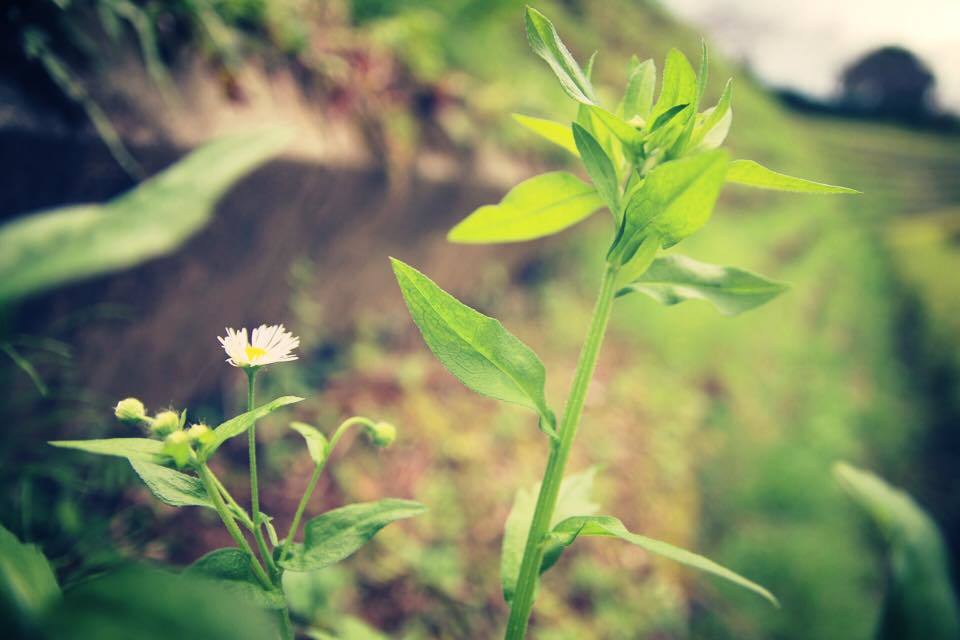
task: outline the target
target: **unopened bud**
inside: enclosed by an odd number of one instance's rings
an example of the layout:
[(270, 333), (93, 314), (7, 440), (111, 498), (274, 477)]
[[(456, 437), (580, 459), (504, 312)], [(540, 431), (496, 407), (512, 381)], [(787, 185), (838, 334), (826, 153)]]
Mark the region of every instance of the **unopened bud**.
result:
[(395, 426), (386, 422), (378, 422), (368, 429), (368, 433), (372, 442), (375, 446), (383, 448), (388, 447), (395, 441), (397, 433)]
[(172, 458), (178, 467), (182, 467), (186, 466), (190, 459), (192, 450), (190, 444), (190, 439), (186, 432), (182, 430), (177, 430), (165, 437), (163, 449), (163, 453)]
[(155, 417), (150, 425), (151, 432), (160, 437), (165, 437), (179, 431), (181, 427), (181, 423), (180, 416), (174, 411), (169, 410), (158, 413)]
[(196, 423), (186, 430), (186, 434), (191, 442), (203, 446), (209, 444), (213, 438), (213, 432), (205, 423)]
[(137, 398), (130, 397), (122, 400), (115, 406), (115, 416), (122, 422), (129, 424), (139, 424), (146, 419), (146, 412), (143, 403)]

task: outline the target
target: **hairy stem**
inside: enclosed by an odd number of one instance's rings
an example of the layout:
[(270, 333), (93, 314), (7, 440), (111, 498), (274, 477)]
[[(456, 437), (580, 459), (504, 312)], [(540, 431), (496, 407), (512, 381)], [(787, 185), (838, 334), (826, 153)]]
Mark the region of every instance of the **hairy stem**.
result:
[[(251, 515), (253, 527), (253, 532), (260, 554), (275, 580), (279, 582), (279, 572), (262, 532), (262, 521), (259, 502), (259, 493), (256, 450), (256, 423), (254, 422), (248, 430), (248, 442), (251, 495)], [(255, 407), (255, 381), (257, 369), (249, 367), (246, 371), (248, 380), (247, 411), (252, 411)]]
[(534, 594), (539, 577), (544, 551), (542, 543), (550, 528), (566, 464), (582, 413), (587, 391), (594, 373), (600, 349), (606, 330), (616, 289), (615, 284), (618, 267), (607, 265), (585, 342), (580, 354), (573, 382), (559, 429), (559, 441), (552, 446), (527, 539), (515, 593), (512, 602), (505, 638), (509, 640), (522, 640), (525, 635), (534, 600)]

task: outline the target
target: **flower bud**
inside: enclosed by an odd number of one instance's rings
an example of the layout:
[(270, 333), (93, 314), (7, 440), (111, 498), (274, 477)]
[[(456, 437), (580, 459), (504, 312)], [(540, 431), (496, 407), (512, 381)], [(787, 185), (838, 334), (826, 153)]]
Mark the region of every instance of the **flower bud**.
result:
[(115, 416), (122, 422), (133, 425), (139, 424), (146, 420), (146, 412), (143, 403), (137, 398), (130, 397), (122, 400), (115, 406)]
[(211, 442), (213, 438), (213, 431), (205, 423), (196, 423), (186, 430), (185, 434), (189, 437), (190, 442), (201, 446), (205, 446)]
[(190, 444), (190, 439), (186, 432), (178, 429), (164, 438), (163, 453), (172, 458), (178, 467), (182, 467), (186, 466), (190, 459), (192, 451)]
[(181, 425), (180, 416), (174, 411), (169, 410), (158, 413), (154, 418), (150, 425), (150, 429), (154, 435), (161, 437), (165, 437), (181, 429)]
[(397, 432), (395, 426), (386, 422), (378, 422), (368, 429), (368, 433), (372, 443), (378, 447), (385, 448), (390, 446), (396, 438)]

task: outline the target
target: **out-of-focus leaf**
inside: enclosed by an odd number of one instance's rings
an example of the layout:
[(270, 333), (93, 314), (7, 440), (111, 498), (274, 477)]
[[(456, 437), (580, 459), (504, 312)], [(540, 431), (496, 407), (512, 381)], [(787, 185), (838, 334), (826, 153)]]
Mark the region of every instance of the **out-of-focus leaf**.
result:
[(574, 139), (584, 164), (596, 190), (619, 223), (620, 217), (620, 198), (618, 177), (615, 169), (610, 159), (593, 136), (578, 124), (574, 123), (572, 127)]
[(543, 364), (533, 351), (505, 329), (499, 321), (478, 312), (455, 299), (418, 271), (398, 260), (391, 259), (396, 278), (411, 315), (429, 348), (447, 369), (469, 388), (481, 394), (504, 401), (520, 404), (536, 411), (551, 429), (556, 422), (546, 403), (544, 389), (546, 372)]
[(105, 205), (80, 205), (42, 212), (17, 219), (0, 227), (0, 304), (70, 282), (126, 268), (173, 251), (208, 222), (217, 201), (236, 180), (280, 151), (290, 137), (286, 131), (270, 131), (227, 137), (205, 145), (165, 171)]
[(697, 76), (685, 55), (673, 47), (668, 53), (665, 62), (660, 93), (650, 115), (650, 119), (655, 119), (677, 104), (694, 104), (697, 96)]
[(262, 640), (280, 637), (276, 615), (236, 599), (236, 593), (213, 581), (144, 568), (128, 568), (86, 581), (66, 592), (61, 606), (51, 611), (46, 618), (46, 637), (76, 640), (157, 640), (184, 639), (225, 640)]
[(183, 575), (189, 578), (202, 578), (214, 581), (225, 590), (233, 594), (237, 598), (245, 600), (267, 610), (279, 610), (285, 608), (285, 599), (279, 591), (266, 591), (253, 573), (250, 555), (237, 547), (216, 549), (206, 554), (184, 570)]
[(323, 631), (311, 630), (308, 634), (312, 640), (388, 640), (388, 636), (384, 635), (361, 620), (350, 616), (338, 615), (339, 619), (336, 624), (336, 631), (335, 636)]
[[(504, 598), (509, 603), (513, 597), (520, 571), (523, 556), (540, 488), (540, 483), (528, 489), (519, 489), (516, 494), (513, 505), (506, 521), (501, 553), (501, 579)], [(593, 485), (597, 469), (592, 467), (584, 471), (564, 478), (559, 493), (551, 526), (577, 514), (593, 514), (599, 507), (593, 501)]]
[(509, 191), (499, 204), (480, 207), (454, 227), (448, 234), (448, 240), (459, 243), (480, 244), (517, 242), (530, 240), (555, 234), (585, 219), (603, 206), (603, 201), (594, 188), (571, 174), (564, 172), (549, 172), (526, 180)]
[(14, 638), (21, 632), (27, 636), (45, 612), (56, 605), (60, 597), (60, 591), (54, 574), (45, 556), (36, 545), (22, 543), (9, 531), (0, 525), (0, 620), (4, 621), (5, 633), (11, 633)]
[(99, 439), (68, 441), (55, 441), (49, 442), (52, 446), (79, 450), (95, 454), (122, 457), (131, 461), (135, 460), (155, 464), (161, 464), (169, 459), (163, 455), (163, 443), (159, 441), (145, 438), (114, 438), (110, 439)]
[(327, 439), (322, 433), (312, 426), (302, 422), (293, 422), (289, 424), (291, 428), (301, 434), (306, 442), (310, 456), (314, 463), (319, 465), (326, 459), (328, 443)]
[(179, 507), (186, 506), (198, 506), (210, 508), (214, 507), (201, 481), (197, 478), (173, 469), (141, 460), (131, 459), (129, 463), (154, 496), (166, 504)]
[(950, 564), (942, 535), (931, 517), (906, 493), (890, 485), (876, 475), (844, 463), (838, 463), (833, 470), (837, 480), (854, 501), (867, 513), (888, 544), (889, 581), (882, 614), (876, 636), (880, 640), (947, 640), (960, 637), (960, 611), (949, 573)]
[(642, 185), (626, 205), (621, 233), (611, 251), (611, 257), (620, 260), (621, 264), (629, 260), (646, 237), (652, 233), (660, 237), (665, 248), (673, 245), (701, 228), (710, 218), (719, 192), (723, 184), (728, 162), (728, 156), (725, 150), (715, 150), (700, 154), (664, 163), (650, 171)]
[(652, 108), (656, 82), (656, 64), (651, 58), (641, 63), (635, 60), (630, 71), (623, 101), (622, 116), (628, 121), (636, 115), (646, 119)]
[(529, 44), (535, 53), (547, 62), (557, 77), (564, 91), (573, 99), (584, 104), (596, 104), (596, 98), (590, 81), (559, 37), (552, 23), (542, 14), (531, 7), (527, 7), (525, 22)]
[(545, 119), (528, 116), (520, 114), (512, 114), (513, 119), (526, 128), (547, 140), (557, 145), (562, 147), (576, 156), (580, 156), (579, 155), (570, 127), (561, 123)]
[(726, 174), (726, 180), (730, 182), (763, 189), (804, 193), (827, 194), (856, 194), (861, 192), (854, 189), (820, 183), (790, 176), (770, 170), (756, 162), (751, 160), (733, 160), (730, 164)]
[(702, 262), (677, 254), (657, 257), (643, 274), (618, 292), (620, 296), (636, 291), (644, 294), (665, 305), (674, 305), (688, 300), (699, 299), (712, 303), (722, 315), (732, 316), (757, 307), (771, 300), (787, 290), (789, 286), (738, 268), (721, 266)]
[(283, 396), (224, 422), (213, 430), (213, 437), (208, 444), (204, 446), (203, 452), (204, 456), (208, 457), (227, 440), (246, 432), (257, 420), (284, 406), (302, 401), (303, 398), (292, 396)]
[(310, 571), (322, 569), (346, 558), (358, 550), (385, 526), (395, 521), (416, 516), (426, 511), (426, 507), (418, 502), (396, 499), (385, 499), (380, 501), (354, 504), (329, 511), (306, 522), (304, 542), (291, 545), (291, 555), (278, 560), (281, 566), (292, 571)]
[(544, 560), (552, 559), (554, 563), (564, 549), (575, 541), (578, 536), (590, 536), (615, 537), (640, 547), (650, 552), (690, 567), (724, 579), (759, 595), (775, 606), (780, 607), (777, 599), (767, 589), (712, 561), (707, 558), (664, 542), (629, 532), (619, 519), (609, 516), (594, 516), (575, 516), (564, 520), (555, 526), (549, 535)]

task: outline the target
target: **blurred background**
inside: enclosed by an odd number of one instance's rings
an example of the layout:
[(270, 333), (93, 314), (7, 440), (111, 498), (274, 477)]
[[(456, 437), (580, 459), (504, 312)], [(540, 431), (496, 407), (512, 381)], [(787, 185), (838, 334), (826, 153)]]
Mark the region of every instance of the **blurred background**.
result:
[[(430, 513), (387, 529), (352, 559), (312, 576), (298, 591), (297, 616), (323, 627), (347, 611), (388, 638), (494, 638), (506, 615), (498, 579), (500, 535), (514, 492), (541, 477), (545, 442), (529, 414), (470, 393), (435, 362), (411, 324), (387, 264), (389, 254), (415, 265), (464, 302), (497, 317), (546, 361), (550, 400), (558, 405), (570, 381), (611, 231), (603, 215), (553, 239), (520, 245), (465, 247), (446, 244), (445, 231), (478, 205), (496, 201), (515, 182), (543, 170), (574, 167), (570, 156), (515, 125), (511, 112), (569, 121), (575, 109), (524, 39), (521, 2), (499, 0), (8, 0), (0, 11), (0, 222), (13, 224), (42, 209), (110, 200), (217, 136), (281, 126), (296, 133), (283, 155), (243, 178), (184, 237), (87, 277), (68, 270), (63, 286), (18, 286), (27, 270), (55, 269), (63, 247), (52, 233), (46, 250), (12, 262), (13, 247), (0, 248), (0, 523), (44, 549), (65, 586), (134, 557), (180, 566), (229, 541), (211, 512), (158, 505), (124, 462), (51, 449), (46, 440), (131, 435), (111, 417), (117, 399), (136, 395), (153, 411), (170, 406), (212, 423), (241, 409), (245, 388), (215, 341), (225, 327), (282, 322), (302, 338), (301, 359), (263, 375), (261, 397), (290, 393), (309, 398), (290, 413), (329, 432), (344, 416), (360, 413), (397, 423), (399, 443), (379, 453), (360, 444), (338, 455), (313, 498), (312, 511), (389, 496), (421, 500)], [(949, 0), (877, 1), (750, 2), (746, 0), (546, 0), (538, 3), (580, 61), (599, 49), (593, 77), (606, 104), (617, 102), (631, 54), (661, 60), (671, 45), (696, 59), (702, 34), (712, 51), (707, 103), (713, 104), (728, 77), (735, 77), (732, 149), (780, 171), (863, 190), (858, 198), (821, 198), (728, 189), (709, 226), (683, 249), (701, 259), (750, 268), (794, 285), (788, 296), (734, 321), (697, 302), (667, 309), (635, 296), (617, 305), (569, 471), (601, 463), (598, 501), (630, 529), (702, 552), (772, 589), (783, 609), (617, 543), (580, 542), (546, 578), (533, 620), (536, 638), (864, 639), (874, 637), (888, 580), (884, 540), (835, 484), (830, 469), (841, 458), (870, 468), (913, 494), (941, 528), (955, 563), (960, 557), (960, 34), (960, 5)], [(313, 466), (287, 414), (267, 418), (260, 428), (264, 504), (284, 530)], [(243, 503), (246, 446), (235, 441), (217, 459), (218, 471)], [(192, 189), (219, 178), (216, 159), (192, 167)]]

